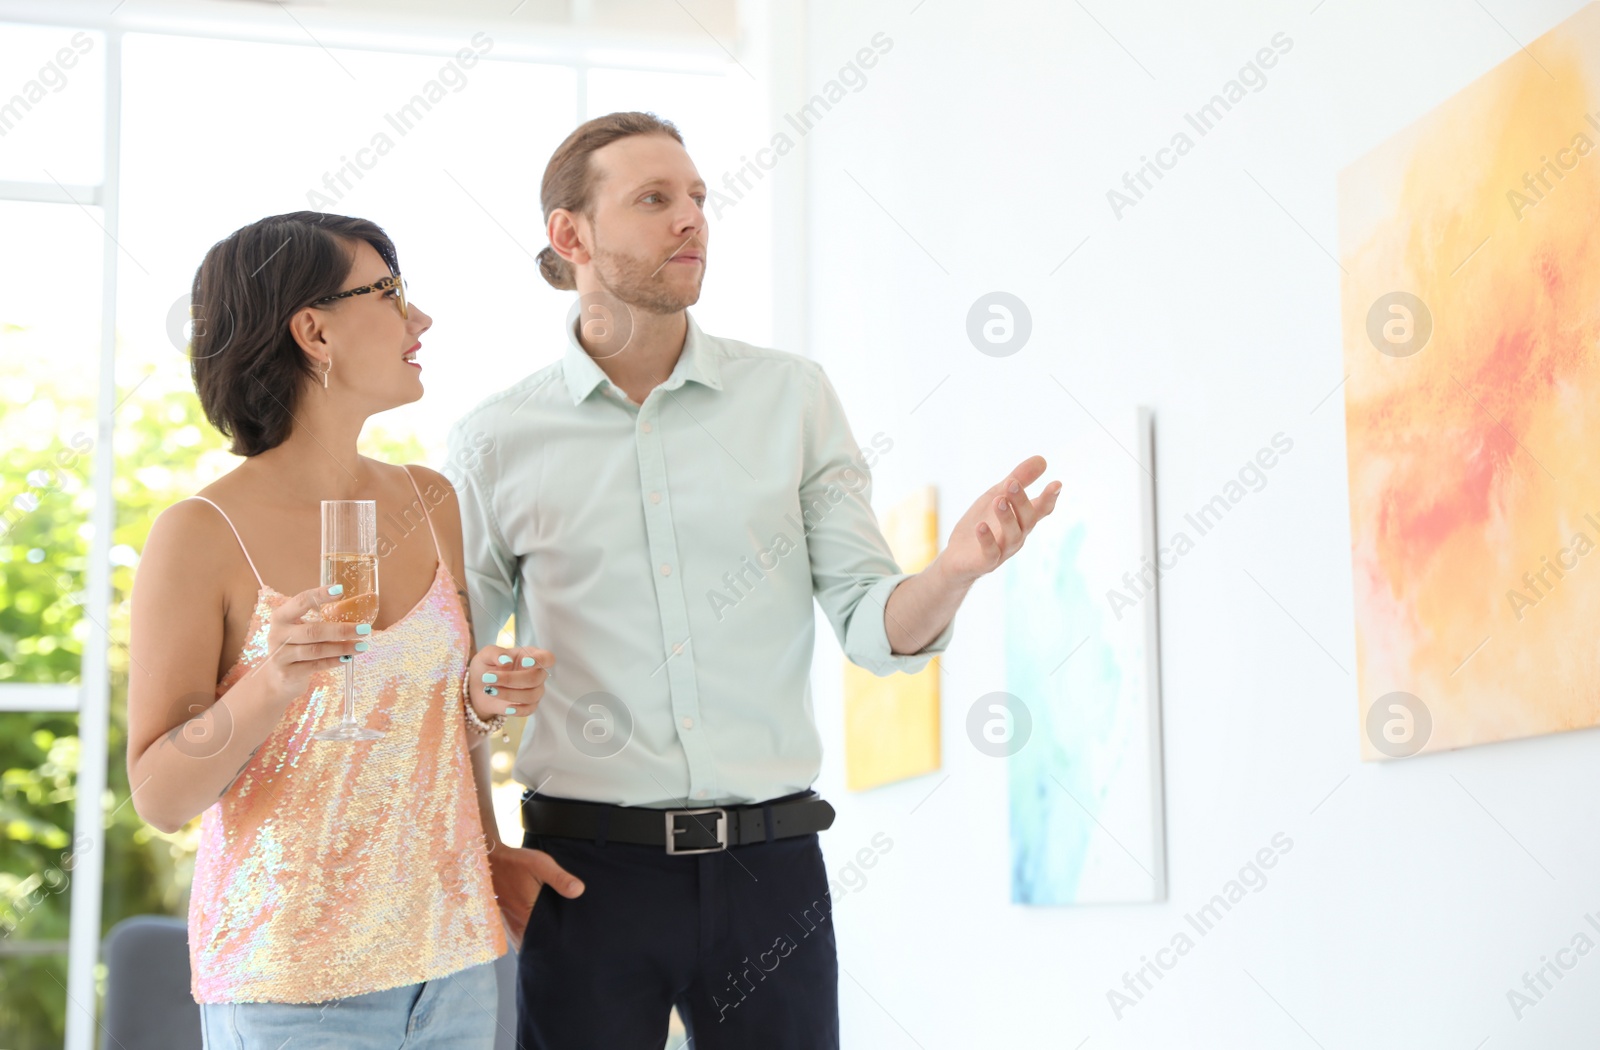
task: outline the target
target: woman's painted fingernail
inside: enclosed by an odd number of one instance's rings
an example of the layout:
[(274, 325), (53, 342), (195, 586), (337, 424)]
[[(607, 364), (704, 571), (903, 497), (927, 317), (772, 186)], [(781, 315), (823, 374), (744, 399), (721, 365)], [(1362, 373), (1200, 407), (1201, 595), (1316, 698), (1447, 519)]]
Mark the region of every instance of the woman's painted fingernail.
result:
[(501, 654), (498, 658), (498, 664), (502, 666), (510, 665), (512, 663), (512, 659), (509, 655)]
[(525, 668), (530, 668), (536, 666), (536, 661), (530, 657), (523, 657), (521, 661), (521, 666)]
[(364, 640), (356, 642), (355, 647), (356, 652), (366, 652), (370, 647), (369, 642)]
[(356, 633), (359, 635), (366, 635), (370, 634), (372, 630), (372, 626), (367, 623), (358, 623), (356, 626)]
[(509, 716), (514, 716), (517, 711), (516, 707), (512, 706), (508, 706), (505, 710), (505, 714)]
[(490, 684), (494, 683), (498, 680), (497, 675), (491, 672), (486, 672), (482, 674), (482, 681), (486, 684)]
[(327, 592), (331, 595), (340, 595), (343, 591), (343, 586), (340, 584), (330, 585)]
[(485, 687), (485, 693), (491, 696), (498, 695), (498, 692), (496, 688), (492, 686)]
[(354, 657), (348, 654), (340, 655), (338, 660), (342, 663), (350, 663)]

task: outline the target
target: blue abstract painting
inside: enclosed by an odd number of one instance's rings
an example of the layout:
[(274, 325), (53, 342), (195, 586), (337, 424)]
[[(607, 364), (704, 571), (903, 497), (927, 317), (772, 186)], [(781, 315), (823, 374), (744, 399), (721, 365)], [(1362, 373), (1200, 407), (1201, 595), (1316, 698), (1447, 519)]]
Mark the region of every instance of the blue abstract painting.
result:
[(1012, 900), (1020, 904), (1045, 905), (1160, 901), (1166, 897), (1157, 647), (1153, 462), (1149, 413), (1130, 409), (1119, 437), (1127, 455), (1107, 454), (1103, 435), (1085, 435), (1086, 447), (1061, 450), (1051, 457), (1052, 475), (1063, 479), (1063, 495), (1054, 514), (1037, 526), (1022, 554), (1008, 562), (1005, 588), (1007, 713), (1015, 739), (1008, 756)]

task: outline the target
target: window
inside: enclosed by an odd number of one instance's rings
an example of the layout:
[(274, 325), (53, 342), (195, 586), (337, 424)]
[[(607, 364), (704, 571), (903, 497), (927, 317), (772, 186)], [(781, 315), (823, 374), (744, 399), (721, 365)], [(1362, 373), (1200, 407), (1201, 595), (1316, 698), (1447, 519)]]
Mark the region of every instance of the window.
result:
[[(109, 457), (97, 445), (106, 403), (100, 367), (106, 342), (104, 143), (106, 37), (97, 31), (28, 25), (0, 30), (0, 226), (7, 251), (0, 253), (0, 645), (0, 970), (0, 1029), (20, 1045), (60, 1044), (70, 1028), (67, 986), (92, 996), (101, 868), (97, 861), (76, 884), (74, 828), (99, 824), (104, 743), (89, 764), (100, 772), (80, 781), (81, 725), (104, 723), (110, 535), (104, 526)], [(71, 930), (81, 919), (86, 965), (69, 964)]]
[(78, 682), (84, 644), (94, 626), (85, 617), (81, 596), (87, 581), (100, 338), (101, 210), (77, 205), (0, 201), (0, 228), (6, 231), (6, 251), (0, 254), (0, 410), (0, 664), (0, 685)]
[(0, 39), (0, 151), (0, 181), (81, 186), (97, 186), (103, 178), (103, 128), (106, 40), (102, 32), (68, 27), (6, 25)]

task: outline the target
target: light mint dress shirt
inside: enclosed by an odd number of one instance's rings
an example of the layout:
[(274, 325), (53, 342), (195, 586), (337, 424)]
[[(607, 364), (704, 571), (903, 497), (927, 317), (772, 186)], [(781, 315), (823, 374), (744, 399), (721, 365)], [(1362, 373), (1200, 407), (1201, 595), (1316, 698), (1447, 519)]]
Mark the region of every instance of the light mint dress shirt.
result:
[(607, 377), (568, 329), (565, 357), (484, 401), (452, 428), (446, 474), (456, 483), (462, 508), (466, 571), (478, 646), (491, 644), (514, 612), (517, 643), (553, 651), (557, 669), (524, 733), (514, 767), (516, 780), (547, 795), (629, 805), (680, 807), (763, 801), (809, 788), (820, 771), (821, 741), (810, 698), (816, 597), (851, 661), (878, 674), (918, 670), (949, 644), (952, 626), (918, 655), (892, 655), (884, 623), (888, 594), (903, 580), (870, 507), (870, 464), (893, 445), (881, 434), (862, 452), (822, 366), (805, 357), (705, 335), (690, 316), (683, 351), (671, 375), (636, 406)]

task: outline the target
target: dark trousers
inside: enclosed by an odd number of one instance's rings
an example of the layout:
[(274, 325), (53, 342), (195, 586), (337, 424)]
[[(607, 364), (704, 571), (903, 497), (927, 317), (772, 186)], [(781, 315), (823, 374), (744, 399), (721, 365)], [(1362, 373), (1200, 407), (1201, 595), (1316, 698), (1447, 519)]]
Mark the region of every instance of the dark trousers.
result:
[(837, 1050), (840, 1044), (837, 991), (838, 970), (828, 882), (816, 834), (691, 856), (667, 855), (663, 848), (529, 835), (523, 845), (544, 850), (585, 884), (585, 893), (572, 901), (542, 890), (532, 912), (519, 958), (518, 989), (519, 1046), (525, 1050), (661, 1050), (667, 1038), (670, 1008), (676, 1005), (697, 1050)]

